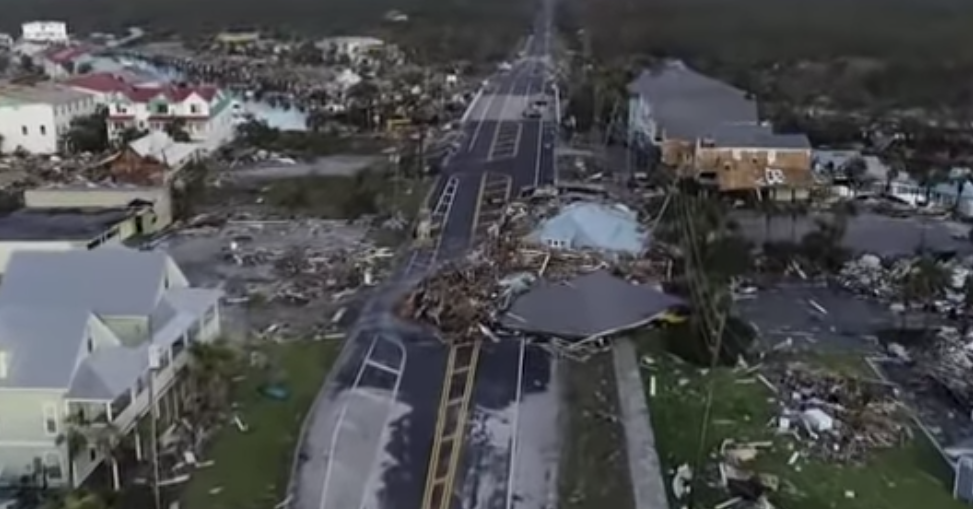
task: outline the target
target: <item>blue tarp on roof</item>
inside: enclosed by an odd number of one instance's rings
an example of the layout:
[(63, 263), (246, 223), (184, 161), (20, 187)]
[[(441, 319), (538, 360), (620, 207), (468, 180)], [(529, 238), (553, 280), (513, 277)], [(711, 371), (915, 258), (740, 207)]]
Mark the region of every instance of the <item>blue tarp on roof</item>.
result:
[(613, 205), (580, 202), (568, 205), (556, 216), (543, 222), (538, 229), (529, 236), (530, 240), (557, 247), (563, 247), (569, 249), (594, 249), (611, 252), (639, 255), (646, 249), (649, 235), (638, 222), (636, 213), (620, 205)]

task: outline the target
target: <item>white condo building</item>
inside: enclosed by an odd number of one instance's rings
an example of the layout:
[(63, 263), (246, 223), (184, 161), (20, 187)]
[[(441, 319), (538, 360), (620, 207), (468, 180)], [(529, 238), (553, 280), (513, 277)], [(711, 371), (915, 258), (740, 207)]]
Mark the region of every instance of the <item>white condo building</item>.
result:
[(97, 106), (95, 98), (90, 94), (48, 83), (43, 83), (33, 86), (22, 86), (12, 85), (0, 86), (0, 153), (8, 153), (21, 150), (34, 154), (56, 154), (62, 149), (73, 119), (95, 113)]
[(22, 40), (26, 42), (55, 44), (58, 43), (67, 43), (69, 39), (66, 22), (58, 21), (33, 21), (21, 24), (22, 32)]

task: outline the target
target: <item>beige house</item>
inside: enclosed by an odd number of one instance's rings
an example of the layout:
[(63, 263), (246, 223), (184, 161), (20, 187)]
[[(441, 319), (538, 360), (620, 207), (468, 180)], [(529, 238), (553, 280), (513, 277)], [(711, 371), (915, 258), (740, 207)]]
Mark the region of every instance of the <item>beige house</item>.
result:
[[(219, 290), (191, 288), (182, 272), (165, 253), (106, 247), (95, 250), (41, 251), (17, 251), (11, 256), (0, 290), (0, 484), (14, 483), (23, 476), (43, 477), (52, 486), (67, 484), (71, 468), (77, 484), (87, 478), (104, 459), (92, 446), (69, 461), (67, 446), (58, 439), (68, 430), (70, 415), (95, 426), (110, 422), (140, 454), (147, 440), (135, 423), (148, 412), (150, 383), (159, 407), (173, 405), (171, 391), (180, 369), (188, 361), (188, 347), (195, 342), (210, 342), (220, 334)], [(157, 369), (150, 369), (150, 357), (158, 359)]]
[(758, 104), (753, 96), (728, 84), (700, 73), (675, 60), (644, 71), (629, 86), (629, 131), (632, 141), (641, 147), (650, 147), (661, 162), (676, 169), (681, 176), (697, 178), (717, 186), (723, 192), (749, 191), (774, 199), (792, 199), (806, 195), (813, 182), (811, 171), (811, 145), (804, 134), (781, 134), (759, 119)]

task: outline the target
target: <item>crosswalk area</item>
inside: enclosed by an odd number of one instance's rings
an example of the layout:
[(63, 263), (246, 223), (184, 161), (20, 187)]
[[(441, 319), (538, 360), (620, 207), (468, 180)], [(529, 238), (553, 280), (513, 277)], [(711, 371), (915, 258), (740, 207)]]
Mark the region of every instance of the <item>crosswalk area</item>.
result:
[(501, 122), (497, 127), (490, 149), (488, 156), (488, 160), (492, 161), (494, 160), (511, 158), (516, 156), (519, 150), (522, 136), (523, 127), (521, 122)]

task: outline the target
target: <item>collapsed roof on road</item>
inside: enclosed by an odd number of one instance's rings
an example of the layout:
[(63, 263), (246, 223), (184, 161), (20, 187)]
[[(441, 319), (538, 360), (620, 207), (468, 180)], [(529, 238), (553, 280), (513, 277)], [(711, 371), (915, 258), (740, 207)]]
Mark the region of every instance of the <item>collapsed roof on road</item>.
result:
[(633, 284), (611, 274), (607, 271), (603, 270), (579, 276), (566, 282), (541, 282), (515, 300), (501, 322), (509, 329), (535, 334), (541, 334), (567, 338), (582, 338), (616, 333), (646, 325), (672, 307), (684, 304), (682, 300), (650, 285)]

